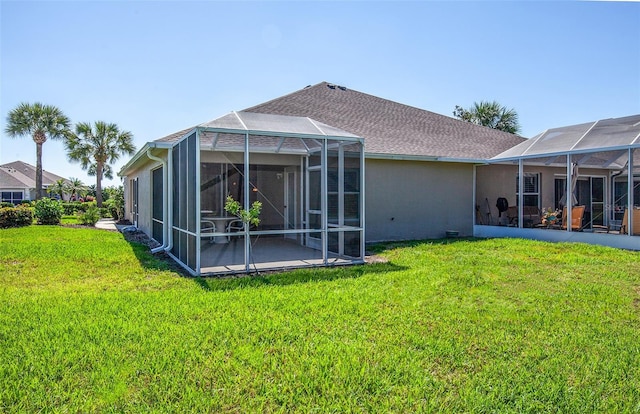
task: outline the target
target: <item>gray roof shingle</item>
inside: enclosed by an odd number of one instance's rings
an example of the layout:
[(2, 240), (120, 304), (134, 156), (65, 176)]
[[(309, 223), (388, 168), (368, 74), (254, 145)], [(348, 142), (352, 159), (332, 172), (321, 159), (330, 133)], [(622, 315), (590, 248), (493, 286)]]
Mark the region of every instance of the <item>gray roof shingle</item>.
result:
[[(267, 102), (245, 109), (246, 112), (307, 117), (364, 138), (366, 154), (399, 155), (418, 157), (439, 157), (444, 158), (482, 160), (488, 159), (524, 141), (520, 136), (476, 125), (449, 117), (395, 102), (325, 82), (321, 82)], [(193, 128), (192, 127), (157, 140), (159, 142), (170, 142), (178, 139)]]
[[(0, 187), (5, 188), (35, 188), (35, 177), (36, 167), (27, 163), (19, 161), (12, 162), (0, 165)], [(53, 184), (60, 179), (67, 181), (65, 178), (49, 172), (43, 169), (43, 186), (47, 187)]]
[(470, 159), (488, 159), (524, 141), (520, 136), (469, 123), (421, 109), (402, 104), (325, 82), (323, 82), (244, 110), (248, 112), (255, 112), (309, 117), (365, 138), (365, 149), (368, 154), (405, 155)]

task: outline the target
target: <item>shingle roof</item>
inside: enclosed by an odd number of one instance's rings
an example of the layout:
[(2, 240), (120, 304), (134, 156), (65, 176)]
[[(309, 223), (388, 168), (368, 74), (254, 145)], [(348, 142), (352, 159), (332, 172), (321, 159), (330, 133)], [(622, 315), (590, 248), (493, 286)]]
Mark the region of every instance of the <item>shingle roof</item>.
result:
[[(35, 175), (36, 167), (27, 163), (19, 161), (12, 162), (0, 165), (0, 187), (5, 188), (35, 188)], [(67, 181), (65, 178), (49, 172), (43, 169), (43, 186), (48, 186), (53, 184), (60, 179)]]
[[(245, 109), (244, 112), (307, 117), (365, 138), (365, 150), (367, 154), (398, 155), (425, 157), (439, 157), (459, 159), (488, 159), (524, 141), (522, 137), (462, 121), (325, 82), (321, 82), (267, 102)], [(157, 142), (169, 142), (177, 140), (194, 127), (192, 127), (157, 140)]]
[(174, 133), (159, 139), (155, 140), (155, 142), (172, 142), (177, 141), (182, 137), (188, 132), (194, 129), (197, 126), (192, 126), (194, 127), (187, 128), (183, 130)]
[(365, 139), (365, 150), (367, 154), (408, 155), (471, 159), (488, 159), (526, 140), (516, 135), (476, 125), (339, 86), (321, 82), (273, 100), (246, 109), (244, 111), (299, 116), (305, 116), (348, 131)]

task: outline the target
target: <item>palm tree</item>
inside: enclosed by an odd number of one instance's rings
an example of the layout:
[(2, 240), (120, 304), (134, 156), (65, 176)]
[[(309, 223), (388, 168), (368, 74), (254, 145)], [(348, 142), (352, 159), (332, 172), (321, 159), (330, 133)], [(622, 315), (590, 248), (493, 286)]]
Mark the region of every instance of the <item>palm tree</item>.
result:
[(40, 199), (43, 195), (42, 180), (42, 147), (48, 138), (55, 139), (64, 138), (70, 126), (70, 120), (57, 107), (36, 102), (35, 104), (21, 103), (7, 115), (7, 124), (5, 131), (10, 137), (15, 138), (25, 135), (31, 135), (33, 140), (36, 144), (36, 199)]
[(64, 201), (64, 194), (66, 193), (67, 189), (67, 184), (64, 179), (59, 179), (52, 185), (48, 188), (48, 189), (51, 194), (55, 194), (59, 196), (60, 200)]
[(520, 127), (517, 112), (513, 109), (508, 109), (497, 102), (480, 101), (474, 103), (473, 107), (466, 109), (456, 105), (453, 115), (460, 119), (468, 122), (515, 134), (520, 133)]
[(67, 190), (69, 193), (71, 199), (77, 200), (79, 196), (82, 196), (82, 193), (86, 191), (86, 187), (80, 179), (76, 178), (70, 177), (69, 182), (67, 186)]
[(77, 123), (75, 129), (75, 133), (69, 133), (65, 143), (70, 161), (80, 162), (83, 169), (88, 170), (88, 175), (96, 175), (96, 199), (98, 207), (102, 207), (102, 193), (101, 182), (103, 177), (114, 178), (111, 166), (122, 154), (133, 154), (135, 150), (132, 133), (127, 131), (121, 131), (116, 124), (97, 121), (93, 126), (89, 123)]

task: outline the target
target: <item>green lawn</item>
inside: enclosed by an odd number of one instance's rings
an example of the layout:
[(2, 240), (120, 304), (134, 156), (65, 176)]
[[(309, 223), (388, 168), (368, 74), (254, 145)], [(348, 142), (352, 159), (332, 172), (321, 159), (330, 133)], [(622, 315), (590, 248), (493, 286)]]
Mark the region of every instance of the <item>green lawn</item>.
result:
[(640, 253), (600, 247), (513, 240), (463, 240), (449, 243), (421, 242), (376, 248), (390, 263), (343, 268), (297, 271), (250, 278), (195, 279), (179, 276), (166, 263), (151, 257), (143, 246), (128, 244), (119, 233), (80, 228), (35, 226), (0, 231), (0, 412), (361, 412), (640, 412)]

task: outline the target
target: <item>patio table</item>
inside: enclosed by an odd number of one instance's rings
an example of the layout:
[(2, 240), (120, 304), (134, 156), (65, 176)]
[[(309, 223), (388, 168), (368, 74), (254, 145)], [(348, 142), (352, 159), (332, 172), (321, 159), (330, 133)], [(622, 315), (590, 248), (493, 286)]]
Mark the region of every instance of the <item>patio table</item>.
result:
[[(209, 221), (214, 223), (216, 229), (216, 233), (227, 232), (227, 226), (229, 222), (239, 219), (236, 217), (208, 216), (205, 212), (208, 210), (206, 210), (201, 211), (203, 221)], [(229, 238), (226, 236), (214, 236), (214, 242), (221, 244), (229, 243)]]

